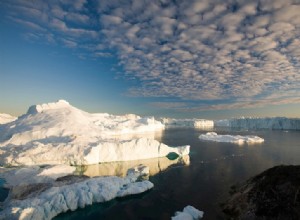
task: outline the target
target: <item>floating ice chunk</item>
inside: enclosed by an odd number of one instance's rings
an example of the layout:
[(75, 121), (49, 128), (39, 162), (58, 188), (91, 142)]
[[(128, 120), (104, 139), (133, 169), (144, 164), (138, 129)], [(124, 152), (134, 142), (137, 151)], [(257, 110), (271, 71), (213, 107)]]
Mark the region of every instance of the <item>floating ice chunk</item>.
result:
[(52, 187), (42, 192), (37, 196), (33, 198), (30, 197), (22, 200), (13, 200), (6, 204), (3, 211), (0, 214), (0, 219), (19, 219), (34, 220), (51, 219), (57, 215), (68, 210), (74, 211), (78, 208), (83, 208), (87, 205), (97, 202), (104, 202), (115, 198), (144, 192), (152, 188), (153, 184), (149, 181), (135, 182), (141, 173), (145, 173), (148, 169), (140, 167), (141, 168), (136, 168), (130, 171), (130, 176), (123, 178), (113, 176), (109, 177), (103, 177), (91, 178), (84, 181), (62, 186)]
[(207, 132), (209, 133), (199, 135), (201, 136), (198, 137), (203, 140), (219, 142), (228, 142), (240, 144), (249, 143), (260, 143), (264, 142), (264, 139), (257, 136), (250, 136), (232, 135), (218, 135), (217, 133), (213, 132)]
[(204, 212), (202, 211), (200, 211), (192, 206), (189, 205), (184, 208), (182, 212), (176, 212), (174, 217), (172, 217), (172, 220), (195, 220), (203, 218)]

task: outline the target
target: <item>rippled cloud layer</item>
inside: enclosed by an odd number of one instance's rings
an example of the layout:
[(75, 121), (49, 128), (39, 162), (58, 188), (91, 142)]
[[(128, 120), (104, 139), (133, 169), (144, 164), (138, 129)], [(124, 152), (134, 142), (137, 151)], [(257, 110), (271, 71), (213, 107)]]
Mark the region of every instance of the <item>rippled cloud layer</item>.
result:
[[(2, 7), (8, 8), (7, 18), (27, 27), (31, 30), (26, 36), (29, 40), (44, 40), (52, 44), (61, 44), (76, 51), (84, 57), (103, 58), (116, 56), (123, 70), (122, 78), (137, 80), (136, 86), (129, 88), (127, 95), (138, 97), (160, 97), (161, 101), (150, 104), (153, 106), (176, 109), (180, 111), (197, 111), (215, 109), (252, 108), (272, 104), (300, 103), (300, 2), (296, 0), (247, 0), (243, 1), (223, 0), (180, 1), (156, 0), (101, 0), (97, 1), (79, 0), (73, 1), (69, 0), (37, 1), (14, 0), (2, 2)], [(202, 104), (203, 100), (210, 101), (215, 100), (214, 104)], [(176, 101), (170, 102), (169, 97)]]

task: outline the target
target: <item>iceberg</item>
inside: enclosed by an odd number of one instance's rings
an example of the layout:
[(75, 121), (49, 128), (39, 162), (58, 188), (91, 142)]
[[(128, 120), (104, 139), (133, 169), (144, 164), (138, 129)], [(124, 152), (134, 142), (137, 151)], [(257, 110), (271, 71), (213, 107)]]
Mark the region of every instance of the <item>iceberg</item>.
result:
[(72, 166), (64, 165), (50, 165), (45, 167), (33, 166), (10, 169), (6, 172), (0, 173), (0, 178), (4, 178), (6, 182), (4, 186), (9, 187), (39, 183), (46, 183), (53, 182), (57, 179), (64, 176), (73, 174), (76, 170), (76, 167)]
[(217, 127), (229, 127), (230, 126), (229, 122), (230, 124), (230, 120), (228, 119), (223, 119), (221, 120), (215, 120), (214, 122), (214, 126)]
[(71, 106), (67, 101), (61, 100), (59, 102), (31, 106), (26, 113), (13, 122), (1, 126), (0, 139), (0, 165), (31, 165), (54, 164), (82, 165), (116, 161), (125, 161), (163, 157), (173, 152), (180, 156), (189, 154), (189, 146), (175, 147), (171, 147), (152, 139), (144, 138), (128, 139), (124, 139), (119, 135), (159, 131), (164, 129), (164, 125), (152, 117), (142, 117), (131, 114), (120, 116), (110, 115), (105, 113), (91, 114)]
[(230, 119), (229, 122), (229, 126), (233, 128), (252, 129), (262, 129), (283, 130), (300, 130), (300, 119), (298, 118), (273, 117), (275, 118), (244, 118)]
[(183, 119), (165, 118), (161, 118), (160, 120), (165, 126), (172, 127), (186, 127), (203, 128), (213, 128), (214, 126), (214, 121), (210, 120), (202, 119)]
[(235, 135), (218, 135), (217, 133), (213, 132), (209, 132), (205, 134), (201, 134), (199, 137), (200, 139), (208, 141), (223, 142), (228, 142), (233, 143), (240, 144), (249, 143), (247, 144), (256, 143), (260, 143), (264, 142), (264, 139), (257, 136), (253, 136), (251, 135), (247, 136)]
[[(153, 188), (154, 184), (147, 180), (136, 182), (141, 176), (146, 175), (149, 170), (147, 167), (141, 165), (128, 170), (127, 176), (123, 178), (114, 176), (108, 177), (101, 177), (89, 178), (82, 181), (73, 183), (66, 185), (61, 185), (59, 180), (55, 182), (50, 186), (44, 186), (43, 191), (39, 192), (38, 195), (32, 196), (30, 192), (28, 194), (25, 198), (19, 199), (12, 199), (5, 204), (4, 209), (0, 214), (0, 220), (9, 219), (40, 220), (51, 219), (61, 213), (69, 210), (73, 211), (78, 208), (82, 208), (93, 203), (105, 202), (113, 199), (117, 197), (121, 197), (141, 193)], [(37, 186), (34, 190), (38, 190)]]
[(216, 127), (226, 127), (242, 129), (250, 130), (261, 129), (283, 130), (300, 130), (300, 119), (298, 118), (275, 117), (258, 118), (250, 117), (248, 118), (244, 117), (240, 117), (242, 118), (238, 118), (219, 120), (215, 120), (214, 123)]
[(2, 124), (6, 124), (16, 120), (18, 118), (13, 116), (12, 116), (8, 114), (2, 113), (0, 113), (0, 125)]
[(174, 217), (172, 217), (172, 220), (197, 220), (203, 218), (204, 212), (199, 210), (192, 206), (189, 205), (185, 207), (182, 212), (176, 212)]

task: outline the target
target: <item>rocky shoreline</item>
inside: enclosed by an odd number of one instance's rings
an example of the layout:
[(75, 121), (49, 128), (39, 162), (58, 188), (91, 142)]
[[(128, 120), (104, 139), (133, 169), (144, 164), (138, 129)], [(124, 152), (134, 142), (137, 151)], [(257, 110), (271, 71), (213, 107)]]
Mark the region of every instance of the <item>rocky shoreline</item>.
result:
[(230, 198), (222, 206), (223, 211), (229, 219), (249, 220), (256, 219), (273, 220), (271, 219), (282, 220), (292, 220), (300, 219), (300, 166), (291, 166), (293, 165), (285, 166), (282, 165), (273, 167), (250, 179), (241, 185), (232, 187)]

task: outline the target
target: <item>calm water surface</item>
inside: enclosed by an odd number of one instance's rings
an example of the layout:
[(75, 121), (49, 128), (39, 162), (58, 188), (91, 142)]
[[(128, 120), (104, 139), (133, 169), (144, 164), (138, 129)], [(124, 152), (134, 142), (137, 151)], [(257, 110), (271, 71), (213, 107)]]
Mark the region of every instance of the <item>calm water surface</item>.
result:
[[(220, 134), (247, 135), (257, 135), (265, 139), (265, 143), (252, 145), (238, 145), (230, 143), (219, 143), (203, 141), (197, 137), (206, 131), (189, 128), (170, 128), (155, 136), (157, 140), (172, 146), (177, 146), (189, 144), (191, 147), (191, 152), (189, 157), (171, 161), (165, 158), (145, 161), (143, 162), (150, 167), (151, 175), (149, 179), (153, 182), (155, 186), (152, 190), (141, 195), (129, 197), (122, 199), (116, 199), (106, 203), (93, 205), (73, 212), (69, 212), (59, 215), (54, 219), (58, 220), (97, 219), (170, 219), (174, 212), (182, 209), (187, 205), (192, 205), (205, 212), (203, 219), (223, 219), (219, 204), (224, 201), (228, 194), (230, 186), (241, 182), (273, 166), (283, 164), (296, 165), (300, 164), (300, 131), (272, 131), (268, 130), (254, 131), (230, 131), (222, 130), (216, 131)], [(112, 174), (122, 176), (127, 168), (135, 164), (133, 162), (118, 163), (95, 166), (86, 168), (84, 172), (89, 172), (89, 175)]]

